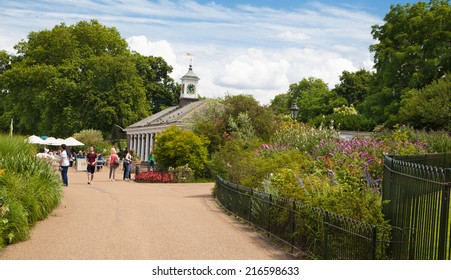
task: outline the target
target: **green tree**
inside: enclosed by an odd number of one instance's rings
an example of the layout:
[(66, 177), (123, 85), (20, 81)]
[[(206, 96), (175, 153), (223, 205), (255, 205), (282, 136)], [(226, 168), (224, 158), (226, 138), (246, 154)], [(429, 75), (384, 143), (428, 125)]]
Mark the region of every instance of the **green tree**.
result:
[(383, 25), (375, 25), (372, 29), (373, 38), (379, 43), (370, 46), (370, 51), (374, 53), (374, 59), (376, 72), (375, 77), (375, 82), (371, 88), (369, 97), (365, 102), (365, 112), (379, 122), (393, 123), (397, 121), (396, 116), (398, 112), (402, 95), (411, 89), (420, 89), (450, 71), (451, 61), (451, 10), (448, 0), (433, 0), (428, 3), (419, 1), (418, 3), (392, 6), (390, 12), (385, 16)]
[(340, 83), (336, 85), (333, 90), (337, 95), (346, 99), (348, 103), (348, 106), (352, 104), (356, 106), (364, 101), (364, 100), (368, 94), (370, 84), (373, 74), (368, 71), (364, 69), (362, 69), (354, 73), (347, 71), (343, 71), (340, 77)]
[(227, 128), (227, 119), (225, 111), (225, 106), (221, 100), (217, 99), (210, 99), (206, 100), (206, 104), (207, 103), (203, 110), (194, 112), (192, 116), (193, 121), (189, 128), (198, 135), (202, 135), (209, 140), (208, 150), (211, 155), (215, 151), (221, 146), (225, 143), (225, 139), (224, 134)]
[(87, 130), (83, 130), (79, 132), (74, 134), (73, 137), (84, 144), (86, 149), (87, 148), (91, 146), (95, 146), (100, 143), (104, 141), (102, 134), (102, 132), (98, 130), (88, 129)]
[(308, 122), (319, 116), (326, 115), (333, 113), (333, 108), (339, 107), (343, 105), (347, 104), (346, 100), (328, 89), (327, 84), (320, 79), (311, 77), (307, 79), (305, 78), (296, 84), (291, 84), (288, 92), (292, 98), (292, 100), (297, 100), (297, 105), (300, 109), (298, 119), (303, 122)]
[(197, 136), (194, 132), (187, 130), (183, 130), (176, 126), (172, 126), (156, 136), (157, 145), (155, 147), (154, 152), (156, 161), (161, 165), (165, 167), (175, 167), (187, 165), (197, 173), (197, 174), (205, 168), (208, 157), (208, 152), (207, 147), (209, 143), (208, 139), (202, 136)]
[(437, 130), (443, 129), (446, 130), (451, 131), (451, 79), (448, 74), (445, 77), (436, 81), (420, 90), (414, 89), (410, 90), (402, 100), (399, 114), (402, 122), (410, 125), (415, 128), (421, 128)]
[[(257, 100), (251, 95), (243, 94), (232, 96), (229, 95), (224, 98), (225, 111), (225, 115), (226, 117), (225, 122), (228, 123), (229, 116), (236, 119), (242, 113), (246, 113), (250, 121), (255, 132), (256, 137), (260, 138), (264, 141), (268, 141), (278, 125), (280, 118), (274, 114), (272, 108), (265, 106), (261, 106)], [(229, 132), (234, 129), (228, 128)]]
[(0, 52), (0, 83), (2, 89), (0, 93), (0, 129), (6, 130), (12, 117), (14, 118), (16, 130), (21, 133), (46, 134), (64, 138), (83, 129), (99, 129), (107, 136), (113, 133), (115, 125), (125, 127), (151, 114), (152, 98), (151, 91), (172, 100), (176, 86), (168, 75), (172, 69), (160, 58), (146, 57), (130, 53), (126, 42), (115, 28), (105, 27), (95, 20), (79, 22), (75, 25), (67, 26), (63, 23), (52, 29), (29, 33), (28, 40), (23, 40), (16, 45), (17, 55), (9, 57)]
[(134, 52), (133, 55), (138, 73), (144, 82), (147, 100), (151, 100), (152, 113), (158, 112), (168, 107), (178, 105), (178, 100), (181, 87), (180, 85), (175, 83), (173, 79), (168, 75), (173, 71), (172, 67), (168, 65), (164, 59), (160, 57), (151, 57), (153, 56), (146, 57)]
[(273, 100), (271, 100), (270, 105), (270, 106), (276, 114), (285, 115), (290, 115), (290, 111), (289, 108), (291, 107), (293, 99), (290, 95), (289, 93), (283, 93), (275, 96)]

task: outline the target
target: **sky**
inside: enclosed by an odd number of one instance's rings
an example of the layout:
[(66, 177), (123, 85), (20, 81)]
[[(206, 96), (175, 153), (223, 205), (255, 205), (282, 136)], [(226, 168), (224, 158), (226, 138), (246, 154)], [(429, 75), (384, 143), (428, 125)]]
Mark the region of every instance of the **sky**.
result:
[(286, 93), (291, 85), (309, 77), (320, 78), (332, 88), (339, 83), (339, 78), (343, 71), (371, 70), (373, 66), (373, 57), (369, 50), (369, 46), (376, 43), (371, 36), (371, 27), (376, 24), (384, 24), (383, 18), (390, 10), (390, 5), (413, 3), (418, 1), (386, 0), (351, 0), (339, 1), (321, 0), (313, 1), (291, 0), (233, 0), (229, 1), (189, 0), (160, 1), (140, 0), (0, 0), (0, 49), (15, 53), (13, 46), (26, 38), (30, 32), (50, 29), (61, 23), (71, 25), (84, 20), (96, 19), (103, 25), (116, 28), (128, 43), (130, 49), (147, 56), (162, 56), (173, 68), (172, 77), (177, 83), (188, 70), (190, 60), (186, 53), (191, 53), (193, 70), (199, 78), (198, 91), (201, 96), (215, 98), (238, 94), (251, 94), (262, 104), (268, 104), (277, 94)]

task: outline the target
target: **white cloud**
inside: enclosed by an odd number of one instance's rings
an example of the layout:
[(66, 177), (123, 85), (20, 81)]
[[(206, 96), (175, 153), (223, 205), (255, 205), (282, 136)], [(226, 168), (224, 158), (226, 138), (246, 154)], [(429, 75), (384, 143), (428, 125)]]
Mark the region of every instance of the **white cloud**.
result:
[(201, 95), (209, 97), (223, 96), (227, 92), (232, 94), (241, 93), (253, 94), (261, 103), (267, 103), (277, 94), (286, 92), (291, 84), (311, 76), (323, 79), (332, 88), (339, 80), (339, 76), (343, 70), (353, 71), (363, 68), (370, 70), (373, 64), (368, 48), (373, 42), (370, 32), (371, 25), (380, 23), (381, 19), (355, 9), (345, 9), (311, 2), (299, 10), (281, 10), (244, 5), (231, 9), (215, 3), (203, 4), (191, 0), (171, 1), (155, 1), (139, 0), (121, 1), (69, 0), (17, 2), (10, 0), (3, 0), (0, 15), (0, 49), (12, 50), (12, 45), (27, 37), (28, 32), (49, 29), (64, 21), (68, 26), (82, 20), (98, 19), (101, 23), (109, 27), (116, 27), (123, 37), (127, 38), (130, 49), (145, 55), (161, 56), (175, 69), (171, 75), (178, 83), (189, 67), (185, 52), (195, 53), (193, 64), (195, 73), (200, 77), (199, 88)]
[(278, 37), (279, 37), (282, 39), (289, 41), (298, 41), (298, 42), (306, 40), (311, 38), (311, 36), (301, 32), (297, 32), (297, 33), (290, 31), (286, 31), (281, 33), (280, 33)]
[(132, 36), (126, 40), (128, 44), (130, 49), (139, 53), (145, 56), (151, 56), (162, 57), (168, 64), (172, 65), (176, 65), (176, 55), (173, 50), (169, 42), (165, 41), (166, 40), (158, 41), (153, 43), (148, 40), (149, 39), (142, 35), (140, 36)]

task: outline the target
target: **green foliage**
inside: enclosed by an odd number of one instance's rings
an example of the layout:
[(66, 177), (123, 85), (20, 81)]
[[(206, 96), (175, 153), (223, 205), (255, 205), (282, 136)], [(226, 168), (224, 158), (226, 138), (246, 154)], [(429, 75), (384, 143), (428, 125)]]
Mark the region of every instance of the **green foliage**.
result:
[(370, 46), (370, 50), (374, 53), (374, 59), (376, 72), (374, 84), (370, 92), (371, 98), (365, 101), (366, 111), (378, 122), (387, 122), (392, 125), (397, 122), (396, 116), (398, 112), (402, 95), (411, 89), (420, 89), (443, 76), (450, 71), (451, 63), (451, 53), (449, 43), (451, 39), (451, 8), (448, 0), (433, 0), (428, 3), (419, 1), (418, 3), (392, 6), (389, 13), (385, 16), (383, 25), (374, 25), (372, 31), (373, 38), (379, 43)]
[(309, 151), (319, 143), (321, 139), (327, 139), (338, 135), (336, 131), (332, 127), (324, 128), (321, 126), (317, 129), (306, 124), (298, 123), (293, 124), (290, 122), (284, 124), (280, 126), (271, 139), (271, 142), (281, 145), (297, 149), (300, 151)]
[(161, 166), (168, 168), (174, 166), (182, 166), (187, 165), (198, 174), (203, 170), (206, 165), (208, 156), (207, 148), (209, 141), (205, 137), (196, 135), (191, 131), (181, 129), (176, 126), (172, 126), (156, 136), (157, 145), (154, 150), (155, 159)]
[(74, 134), (73, 137), (78, 140), (84, 144), (86, 149), (90, 147), (91, 146), (98, 148), (97, 146), (102, 144), (104, 140), (103, 139), (102, 132), (98, 130), (90, 129), (86, 129)]
[(163, 58), (159, 57), (147, 57), (143, 56), (138, 53), (133, 53), (133, 57), (135, 61), (136, 67), (139, 75), (144, 82), (147, 100), (152, 100), (152, 113), (156, 113), (168, 107), (178, 105), (178, 98), (180, 90), (180, 85), (176, 85), (172, 78), (168, 75), (172, 72), (172, 67), (165, 62)]
[(242, 139), (245, 143), (249, 143), (251, 141), (256, 138), (256, 133), (247, 112), (240, 112), (236, 118), (231, 117), (230, 115), (228, 122), (228, 130), (229, 134), (233, 132), (235, 133), (237, 138)]
[(430, 153), (444, 153), (451, 152), (451, 136), (449, 131), (434, 131), (416, 130), (411, 127), (407, 126), (402, 126), (396, 125), (394, 130), (384, 130), (376, 135), (377, 138), (388, 142), (397, 143), (414, 143), (418, 146), (423, 146)]
[(334, 113), (323, 117), (317, 117), (309, 122), (312, 126), (317, 127), (321, 126), (321, 124), (328, 126), (335, 126), (340, 130), (363, 131), (372, 131), (375, 125), (374, 125), (373, 121), (368, 119), (368, 118), (361, 114), (350, 115), (346, 115), (338, 113)]
[(40, 160), (35, 157), (36, 152), (34, 147), (26, 143), (22, 137), (11, 137), (4, 135), (0, 135), (0, 248), (11, 243), (24, 240), (28, 238), (31, 227), (38, 221), (46, 218), (51, 211), (60, 204), (61, 194), (61, 181), (58, 174), (54, 172), (46, 161)]
[(234, 138), (227, 141), (224, 146), (213, 155), (209, 166), (214, 172), (225, 179), (244, 186), (301, 202), (309, 207), (315, 207), (371, 224), (386, 225), (382, 213), (382, 199), (379, 188), (383, 172), (383, 154), (423, 154), (430, 151), (427, 145), (418, 139), (422, 136), (413, 133), (408, 129), (401, 127), (394, 131), (381, 135), (380, 139), (372, 138), (356, 138), (349, 140), (339, 138), (337, 132), (332, 128), (314, 128), (307, 125), (289, 122), (283, 125), (275, 132), (272, 142), (277, 144), (259, 144), (255, 142), (251, 145), (247, 145), (242, 139)]
[(185, 183), (194, 182), (194, 173), (192, 169), (187, 164), (183, 166), (179, 166), (175, 168), (170, 167), (167, 171), (173, 175), (173, 181), (179, 183)]
[(430, 152), (439, 153), (450, 153), (451, 151), (451, 136), (449, 131), (432, 131), (428, 132), (422, 131), (419, 136), (419, 140), (423, 142), (427, 146), (430, 151)]
[(340, 83), (332, 90), (339, 96), (345, 98), (350, 105), (352, 104), (357, 105), (363, 102), (366, 97), (367, 97), (369, 89), (373, 74), (366, 70), (362, 69), (358, 71), (353, 73), (344, 70), (340, 78)]
[[(226, 123), (228, 123), (228, 119), (231, 117), (236, 119), (241, 113), (246, 113), (255, 133), (256, 137), (265, 141), (269, 140), (273, 132), (277, 127), (280, 120), (274, 113), (271, 108), (264, 106), (260, 106), (259, 104), (252, 95), (240, 94), (242, 95), (231, 96), (229, 95), (225, 97), (224, 101), (225, 109)], [(234, 130), (229, 126), (227, 133)]]
[(227, 122), (225, 110), (225, 105), (218, 99), (210, 99), (206, 101), (206, 105), (203, 110), (199, 111), (195, 111), (192, 116), (193, 123), (189, 127), (198, 135), (202, 135), (207, 138), (210, 142), (208, 148), (209, 153), (211, 154), (215, 151), (221, 146), (225, 143), (225, 139), (224, 134), (226, 132)]
[(28, 38), (16, 44), (17, 55), (13, 57), (0, 52), (0, 130), (7, 131), (10, 119), (14, 117), (15, 131), (25, 134), (44, 134), (64, 138), (83, 129), (93, 129), (100, 130), (109, 138), (114, 132), (114, 125), (125, 127), (139, 120), (165, 105), (174, 104), (177, 94), (177, 87), (169, 76), (171, 69), (162, 58), (147, 57), (130, 53), (126, 42), (115, 28), (105, 27), (95, 20), (79, 22), (68, 27), (63, 23), (50, 30), (29, 33)]
[(211, 100), (207, 100), (206, 108), (193, 114), (193, 123), (190, 127), (196, 134), (205, 136), (210, 142), (208, 149), (211, 154), (226, 143), (227, 139), (236, 137), (241, 139), (245, 139), (247, 143), (255, 141), (255, 139), (260, 139), (267, 141), (275, 130), (280, 122), (280, 118), (273, 113), (272, 109), (261, 105), (250, 95), (238, 95), (234, 96), (226, 96), (223, 100), (219, 99)]
[(413, 89), (407, 92), (401, 103), (401, 107), (399, 113), (402, 123), (410, 125), (418, 129), (434, 129), (432, 130), (442, 129), (451, 130), (451, 107), (448, 105), (451, 104), (451, 77), (448, 75), (419, 90)]
[(318, 116), (327, 115), (332, 113), (334, 108), (347, 104), (347, 102), (344, 98), (339, 96), (334, 92), (329, 90), (326, 83), (324, 83), (321, 79), (311, 78), (305, 79), (296, 84), (291, 84), (288, 92), (292, 98), (292, 101), (297, 99), (297, 105), (300, 109), (298, 119), (303, 122), (307, 122), (312, 119)]

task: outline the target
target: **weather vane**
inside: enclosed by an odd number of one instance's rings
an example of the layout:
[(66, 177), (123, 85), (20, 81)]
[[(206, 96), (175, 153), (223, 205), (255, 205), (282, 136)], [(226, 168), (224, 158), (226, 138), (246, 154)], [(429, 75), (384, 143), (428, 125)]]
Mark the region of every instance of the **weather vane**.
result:
[(187, 59), (189, 59), (190, 63), (190, 67), (192, 65), (192, 61), (194, 54), (190, 53), (186, 53)]

